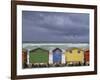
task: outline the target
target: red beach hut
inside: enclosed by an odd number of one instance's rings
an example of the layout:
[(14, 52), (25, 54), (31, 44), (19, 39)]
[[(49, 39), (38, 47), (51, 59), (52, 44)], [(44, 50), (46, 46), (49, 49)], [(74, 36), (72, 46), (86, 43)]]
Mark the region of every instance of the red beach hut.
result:
[(84, 54), (84, 60), (86, 65), (89, 65), (90, 57), (90, 55), (89, 50), (86, 50)]

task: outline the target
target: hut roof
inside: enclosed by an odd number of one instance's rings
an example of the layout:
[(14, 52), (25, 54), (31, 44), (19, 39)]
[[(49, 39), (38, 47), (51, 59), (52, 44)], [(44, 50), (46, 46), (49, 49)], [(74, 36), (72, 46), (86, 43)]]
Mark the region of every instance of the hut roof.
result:
[(22, 50), (22, 52), (26, 52), (27, 51), (24, 47)]
[(89, 52), (89, 49), (86, 49), (83, 51), (88, 52)]
[(73, 50), (78, 49), (76, 50), (84, 51), (80, 48), (73, 47), (73, 48), (66, 49), (66, 51)]
[(61, 52), (63, 51), (59, 48), (57, 48), (53, 50), (54, 53), (57, 49), (58, 50)]
[(37, 49), (30, 50), (33, 51), (42, 50), (48, 52), (50, 51), (40, 48), (35, 48)]

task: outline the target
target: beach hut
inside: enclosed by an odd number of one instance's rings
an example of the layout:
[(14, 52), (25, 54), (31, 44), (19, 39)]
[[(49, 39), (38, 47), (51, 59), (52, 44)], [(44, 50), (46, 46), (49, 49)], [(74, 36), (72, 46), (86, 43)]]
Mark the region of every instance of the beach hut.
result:
[(57, 48), (52, 51), (53, 53), (53, 63), (56, 64), (61, 64), (62, 56), (62, 50), (58, 48)]
[(82, 65), (84, 62), (84, 51), (82, 49), (76, 48), (72, 48), (65, 51), (65, 60), (67, 65)]
[(89, 64), (90, 57), (89, 59), (90, 56), (88, 48), (86, 51), (85, 49), (84, 57), (84, 61), (86, 65), (90, 65)]
[(27, 50), (26, 49), (22, 49), (22, 60), (23, 68), (27, 67)]
[(36, 48), (38, 49), (34, 49), (30, 51), (29, 56), (29, 63), (34, 65), (35, 66), (47, 66), (47, 65), (49, 61), (49, 51), (41, 48)]

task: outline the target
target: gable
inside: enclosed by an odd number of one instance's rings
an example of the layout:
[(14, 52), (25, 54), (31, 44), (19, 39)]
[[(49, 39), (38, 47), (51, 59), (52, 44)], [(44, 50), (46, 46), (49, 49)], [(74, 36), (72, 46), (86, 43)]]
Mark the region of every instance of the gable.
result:
[(48, 53), (49, 53), (49, 51), (41, 48), (37, 48), (37, 49), (32, 50), (29, 52), (38, 53), (45, 53), (43, 52)]

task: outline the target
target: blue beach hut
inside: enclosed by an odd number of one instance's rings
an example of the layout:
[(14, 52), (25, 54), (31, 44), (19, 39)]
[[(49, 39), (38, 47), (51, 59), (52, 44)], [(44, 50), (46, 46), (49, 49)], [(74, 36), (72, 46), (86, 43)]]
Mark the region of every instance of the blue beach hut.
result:
[(60, 64), (62, 59), (62, 50), (58, 48), (57, 48), (53, 50), (53, 63), (56, 64)]

